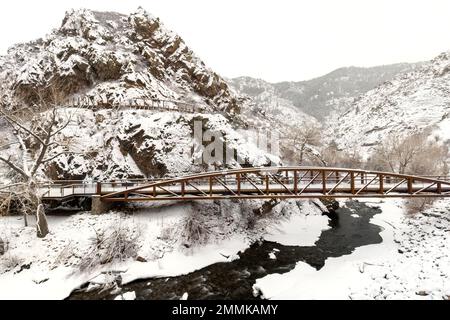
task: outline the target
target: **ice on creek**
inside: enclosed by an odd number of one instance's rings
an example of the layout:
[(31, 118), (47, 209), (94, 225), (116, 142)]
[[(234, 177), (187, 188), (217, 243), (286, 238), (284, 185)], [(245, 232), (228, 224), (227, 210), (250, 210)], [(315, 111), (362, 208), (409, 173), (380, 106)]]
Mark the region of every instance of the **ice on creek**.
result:
[[(444, 217), (450, 208), (449, 200), (439, 200), (429, 211), (414, 217), (406, 217), (403, 211), (402, 201), (397, 200), (373, 201), (374, 206), (381, 208), (382, 212), (373, 217), (371, 222), (384, 228), (381, 234), (383, 243), (359, 247), (352, 254), (326, 260), (324, 267), (318, 270), (303, 262), (298, 262), (295, 268), (286, 274), (272, 274), (256, 280), (253, 290), (263, 297), (269, 299), (448, 299), (450, 262), (449, 254), (450, 236), (445, 230), (450, 226), (449, 220)], [(430, 214), (435, 216), (431, 218), (426, 216)]]

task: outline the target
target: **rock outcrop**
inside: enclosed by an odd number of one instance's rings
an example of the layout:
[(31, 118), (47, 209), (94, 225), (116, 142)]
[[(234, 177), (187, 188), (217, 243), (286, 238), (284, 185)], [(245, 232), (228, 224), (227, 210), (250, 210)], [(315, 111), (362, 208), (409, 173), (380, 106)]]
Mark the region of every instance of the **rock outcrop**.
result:
[(56, 88), (63, 98), (87, 96), (96, 101), (103, 101), (106, 105), (129, 99), (140, 98), (171, 99), (191, 101), (203, 106), (211, 111), (220, 110), (232, 115), (238, 113), (242, 106), (239, 97), (234, 94), (223, 79), (211, 70), (192, 52), (178, 35), (166, 29), (159, 20), (140, 8), (129, 16), (108, 12), (97, 12), (84, 9), (68, 11), (60, 27), (44, 38), (33, 42), (17, 45), (9, 49), (8, 55), (2, 58), (0, 70), (0, 80), (6, 84), (6, 91), (10, 91), (12, 96), (17, 96), (31, 104), (38, 100), (38, 93), (45, 98)]

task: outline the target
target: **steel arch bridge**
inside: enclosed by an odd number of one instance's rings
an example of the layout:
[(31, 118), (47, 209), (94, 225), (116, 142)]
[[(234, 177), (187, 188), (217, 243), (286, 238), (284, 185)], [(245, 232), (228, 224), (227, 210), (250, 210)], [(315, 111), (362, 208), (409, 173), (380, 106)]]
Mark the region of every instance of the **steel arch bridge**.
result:
[(232, 199), (265, 199), (276, 198), (280, 199), (323, 198), (404, 198), (427, 197), (450, 197), (450, 179), (446, 177), (419, 176), (384, 172), (342, 168), (318, 167), (262, 167), (258, 168), (245, 168), (196, 174), (141, 184), (142, 185), (111, 188), (111, 183), (97, 183), (95, 192), (100, 198), (102, 202), (123, 202), (173, 200), (209, 200)]

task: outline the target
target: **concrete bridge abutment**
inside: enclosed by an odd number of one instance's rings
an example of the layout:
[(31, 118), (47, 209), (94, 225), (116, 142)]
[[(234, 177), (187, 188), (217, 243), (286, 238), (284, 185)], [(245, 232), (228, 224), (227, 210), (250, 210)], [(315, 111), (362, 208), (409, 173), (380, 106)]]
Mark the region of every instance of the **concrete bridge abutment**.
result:
[(109, 211), (112, 207), (112, 203), (103, 201), (102, 200), (100, 195), (93, 195), (92, 198), (91, 213), (96, 215), (105, 213)]

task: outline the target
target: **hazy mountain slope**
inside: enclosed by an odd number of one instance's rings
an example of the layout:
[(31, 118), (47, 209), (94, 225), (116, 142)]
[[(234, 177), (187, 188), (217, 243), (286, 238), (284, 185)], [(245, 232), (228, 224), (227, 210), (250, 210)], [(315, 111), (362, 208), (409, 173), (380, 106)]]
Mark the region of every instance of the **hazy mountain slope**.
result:
[[(236, 90), (237, 94), (243, 94), (248, 95), (251, 99), (253, 108), (250, 107), (246, 109), (251, 111), (256, 115), (260, 114), (264, 115), (263, 123), (269, 121), (272, 127), (279, 127), (282, 132), (285, 125), (296, 126), (306, 121), (307, 122), (314, 123), (318, 125), (318, 121), (313, 117), (303, 112), (292, 104), (292, 102), (277, 95), (276, 88), (271, 84), (263, 80), (245, 77), (228, 80), (233, 89)], [(264, 124), (260, 124), (262, 127)]]
[(276, 103), (280, 99), (291, 104), (303, 112), (322, 120), (334, 109), (347, 105), (354, 98), (374, 88), (378, 85), (388, 80), (391, 80), (395, 75), (412, 70), (418, 65), (414, 64), (394, 64), (392, 65), (380, 66), (369, 68), (348, 67), (338, 69), (330, 73), (320, 77), (306, 81), (292, 82), (269, 83), (262, 80), (245, 77), (236, 78), (229, 81), (240, 92), (241, 92), (259, 100), (265, 101), (268, 103)]
[(341, 114), (336, 114), (328, 119), (327, 128), (327, 137), (336, 141), (340, 147), (345, 148), (360, 147), (368, 152), (390, 133), (405, 135), (434, 125), (437, 129), (436, 134), (445, 139), (450, 139), (450, 123), (449, 119), (450, 103), (450, 52), (445, 52), (432, 60), (423, 64), (420, 68), (399, 75), (363, 95), (352, 104), (350, 110)]

